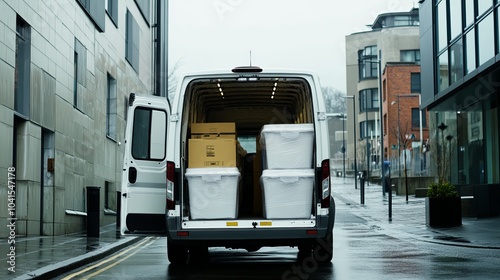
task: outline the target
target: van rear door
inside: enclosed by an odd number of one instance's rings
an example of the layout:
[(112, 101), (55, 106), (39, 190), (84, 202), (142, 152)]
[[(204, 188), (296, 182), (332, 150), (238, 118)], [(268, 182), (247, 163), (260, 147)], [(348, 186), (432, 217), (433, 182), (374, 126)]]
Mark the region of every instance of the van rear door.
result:
[(137, 95), (130, 94), (125, 139), (125, 145), (121, 192), (120, 229), (122, 234), (134, 232), (162, 232), (166, 230), (165, 220), (166, 202), (166, 167), (167, 129), (169, 113), (169, 105), (167, 100), (161, 97)]

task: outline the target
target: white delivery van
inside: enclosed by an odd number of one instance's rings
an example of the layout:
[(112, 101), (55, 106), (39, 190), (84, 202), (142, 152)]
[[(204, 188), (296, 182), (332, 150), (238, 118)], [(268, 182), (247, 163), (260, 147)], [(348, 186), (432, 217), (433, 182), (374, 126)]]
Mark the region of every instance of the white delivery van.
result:
[(266, 70), (253, 66), (191, 74), (183, 76), (171, 108), (165, 98), (134, 94), (130, 94), (126, 133), (125, 152), (121, 196), (121, 234), (129, 234), (158, 232), (166, 234), (169, 261), (173, 264), (185, 264), (189, 257), (206, 256), (210, 247), (242, 248), (252, 252), (264, 246), (296, 246), (301, 254), (312, 254), (318, 262), (330, 262), (333, 254), (332, 234), (335, 214), (335, 205), (331, 194), (329, 156), (329, 136), (325, 107), (318, 79), (315, 74), (301, 71)]

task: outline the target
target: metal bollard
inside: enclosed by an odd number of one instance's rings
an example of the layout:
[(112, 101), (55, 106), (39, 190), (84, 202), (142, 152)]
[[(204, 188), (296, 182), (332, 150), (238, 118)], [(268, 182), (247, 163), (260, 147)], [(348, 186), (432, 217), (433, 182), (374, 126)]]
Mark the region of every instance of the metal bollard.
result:
[(99, 237), (100, 225), (99, 226), (100, 212), (100, 187), (92, 186), (87, 186), (86, 198), (87, 204), (87, 237)]

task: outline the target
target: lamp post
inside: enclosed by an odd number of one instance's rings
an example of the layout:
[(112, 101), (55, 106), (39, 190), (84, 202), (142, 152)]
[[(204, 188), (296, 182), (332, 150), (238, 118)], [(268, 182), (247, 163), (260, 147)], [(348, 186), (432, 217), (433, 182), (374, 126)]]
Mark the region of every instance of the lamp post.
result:
[(355, 189), (357, 189), (357, 177), (356, 177), (358, 172), (357, 171), (357, 152), (356, 141), (357, 143), (356, 130), (357, 125), (356, 122), (356, 113), (355, 108), (356, 110), (355, 101), (355, 97), (353, 96), (345, 96), (345, 98), (354, 100), (353, 101), (353, 123), (354, 135), (353, 139), (354, 147), (354, 171), (355, 185)]
[(342, 121), (342, 144), (341, 151), (343, 155), (343, 176), (345, 182), (345, 154), (346, 150), (345, 145), (345, 123), (346, 115), (343, 113), (342, 113), (336, 117), (340, 118)]

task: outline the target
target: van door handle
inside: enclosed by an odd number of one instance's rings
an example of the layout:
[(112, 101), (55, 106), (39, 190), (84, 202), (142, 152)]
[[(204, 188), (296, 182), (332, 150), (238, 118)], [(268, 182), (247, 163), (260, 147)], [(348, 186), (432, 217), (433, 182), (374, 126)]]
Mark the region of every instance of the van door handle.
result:
[(123, 193), (122, 195), (123, 197), (127, 197), (127, 193)]

